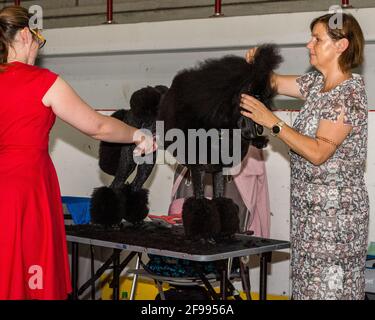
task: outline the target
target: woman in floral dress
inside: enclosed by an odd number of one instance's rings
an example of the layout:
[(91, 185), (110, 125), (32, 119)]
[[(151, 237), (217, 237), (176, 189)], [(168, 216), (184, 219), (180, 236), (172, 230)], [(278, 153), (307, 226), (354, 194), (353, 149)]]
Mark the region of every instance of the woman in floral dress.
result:
[[(307, 45), (310, 55), (310, 63), (317, 70), (299, 77), (274, 74), (271, 80), (274, 88), (281, 94), (304, 99), (306, 102), (291, 128), (269, 111), (261, 102), (250, 96), (243, 96), (241, 103), (243, 114), (269, 129), (290, 147), (291, 171), (291, 242), (292, 298), (297, 300), (306, 299), (365, 299), (365, 281), (364, 276), (367, 245), (369, 214), (369, 201), (364, 176), (367, 153), (368, 109), (364, 82), (361, 76), (351, 73), (351, 69), (360, 65), (363, 61), (364, 39), (360, 26), (353, 16), (344, 13), (342, 28), (330, 29), (330, 20), (335, 16), (328, 14), (314, 20), (311, 24), (312, 37)], [(246, 58), (251, 63), (257, 48), (248, 50)]]

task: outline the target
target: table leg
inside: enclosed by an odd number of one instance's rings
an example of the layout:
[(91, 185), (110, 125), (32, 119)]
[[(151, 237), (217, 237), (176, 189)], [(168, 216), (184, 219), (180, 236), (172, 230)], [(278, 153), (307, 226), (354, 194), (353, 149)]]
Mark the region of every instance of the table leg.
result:
[(120, 280), (120, 254), (121, 250), (119, 249), (114, 249), (113, 268), (113, 294), (112, 299), (115, 300), (119, 300)]
[[(132, 285), (131, 289), (130, 296), (129, 300), (134, 300), (135, 296), (137, 283), (138, 279), (138, 274), (134, 274), (133, 277)], [(136, 270), (139, 270), (140, 268), (140, 261), (142, 256), (141, 252), (137, 257), (136, 262), (136, 267), (135, 265)]]
[(78, 261), (79, 257), (78, 256), (79, 251), (78, 246), (80, 245), (76, 242), (72, 242), (71, 245), (72, 250), (71, 257), (71, 262), (72, 290), (72, 299), (74, 300), (78, 300), (78, 278), (79, 266)]
[(252, 300), (251, 296), (251, 292), (250, 287), (251, 287), (250, 283), (249, 268), (243, 263), (241, 258), (239, 259), (240, 267), (240, 271), (241, 277), (242, 287), (246, 295), (247, 300)]
[(266, 252), (261, 254), (260, 261), (260, 280), (259, 299), (261, 300), (265, 300), (267, 299), (266, 294), (267, 296), (267, 272), (268, 262), (271, 261), (272, 252)]
[(214, 289), (204, 274), (199, 263), (197, 263), (193, 265), (194, 270), (196, 270), (199, 276), (199, 277), (205, 286), (209, 293), (213, 299), (214, 300), (220, 300), (220, 296), (216, 293)]
[[(112, 254), (110, 258), (108, 258), (100, 268), (95, 272), (94, 276), (93, 276), (84, 283), (78, 290), (78, 295), (79, 295), (83, 294), (86, 289), (95, 284), (95, 283), (104, 273), (111, 265), (113, 262), (114, 254)], [(114, 286), (110, 285), (112, 289), (112, 287)]]
[(227, 296), (227, 271), (225, 267), (221, 270), (221, 277), (220, 286), (221, 298), (222, 300), (226, 300)]
[[(90, 245), (90, 258), (91, 266), (90, 264), (91, 274), (91, 279), (94, 278), (95, 274), (95, 265), (94, 246), (92, 245)], [(96, 292), (96, 288), (95, 283), (94, 281), (91, 285), (91, 299), (94, 300), (95, 300)]]
[(156, 280), (155, 281), (160, 297), (160, 300), (166, 300), (166, 298), (163, 290), (162, 283), (160, 281)]

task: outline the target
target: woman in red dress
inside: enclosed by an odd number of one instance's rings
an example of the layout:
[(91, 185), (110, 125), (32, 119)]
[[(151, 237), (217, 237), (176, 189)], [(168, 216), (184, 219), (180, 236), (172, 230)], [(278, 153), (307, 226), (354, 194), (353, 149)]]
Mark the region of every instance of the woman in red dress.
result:
[(138, 143), (138, 153), (152, 151), (151, 136), (142, 141), (134, 141), (133, 137), (137, 129), (129, 126), (111, 117), (104, 116), (96, 112), (82, 100), (66, 82), (53, 72), (34, 66), (38, 50), (45, 42), (39, 31), (30, 29), (28, 11), (21, 7), (12, 6), (0, 10), (0, 239), (0, 299), (66, 299), (71, 290), (67, 249), (60, 192), (57, 176), (48, 152), (49, 133), (57, 116), (89, 136), (99, 140), (122, 143)]

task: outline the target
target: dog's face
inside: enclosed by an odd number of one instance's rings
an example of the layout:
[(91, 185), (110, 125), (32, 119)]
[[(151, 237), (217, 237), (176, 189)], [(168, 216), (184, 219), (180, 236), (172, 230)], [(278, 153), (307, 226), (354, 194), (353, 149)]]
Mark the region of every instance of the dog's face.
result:
[(244, 139), (249, 140), (250, 140), (254, 139), (263, 134), (263, 126), (261, 126), (256, 123), (252, 120), (246, 117), (241, 115), (237, 122), (238, 127), (241, 131), (241, 135)]
[[(251, 144), (258, 148), (263, 148), (267, 146), (268, 140), (263, 134), (264, 130), (263, 126), (256, 123), (251, 119), (240, 114), (240, 115), (237, 121), (237, 125), (241, 132), (242, 139), (249, 140)], [(250, 89), (243, 92), (249, 94), (253, 96), (267, 106), (269, 105), (270, 99), (257, 94), (252, 94)], [(238, 107), (241, 111), (241, 108), (238, 101)]]

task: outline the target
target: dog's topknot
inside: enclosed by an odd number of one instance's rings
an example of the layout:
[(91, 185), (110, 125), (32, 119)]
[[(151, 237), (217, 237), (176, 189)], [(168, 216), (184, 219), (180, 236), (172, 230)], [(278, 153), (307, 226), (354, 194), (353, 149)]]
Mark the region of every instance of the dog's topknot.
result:
[(192, 129), (226, 128), (230, 129), (237, 128), (237, 121), (240, 116), (239, 100), (241, 92), (254, 95), (267, 105), (275, 94), (270, 85), (270, 78), (273, 70), (283, 61), (275, 44), (265, 44), (258, 47), (254, 61), (251, 65), (242, 57), (228, 55), (221, 58), (206, 59), (193, 68), (183, 69), (174, 78), (171, 86), (160, 104), (158, 119), (165, 120), (165, 129), (178, 128), (183, 130)]
[(139, 119), (143, 119), (144, 122), (155, 120), (156, 116), (157, 116), (159, 103), (162, 96), (169, 88), (162, 86), (151, 87), (150, 85), (146, 87), (138, 90), (132, 94), (130, 101), (130, 107), (135, 117)]
[(279, 48), (274, 44), (264, 44), (259, 46), (255, 54), (253, 62), (251, 64), (253, 77), (251, 83), (251, 93), (260, 93), (266, 105), (269, 101), (277, 93), (267, 84), (270, 84), (270, 79), (273, 70), (277, 69), (283, 60), (282, 56), (280, 55)]

